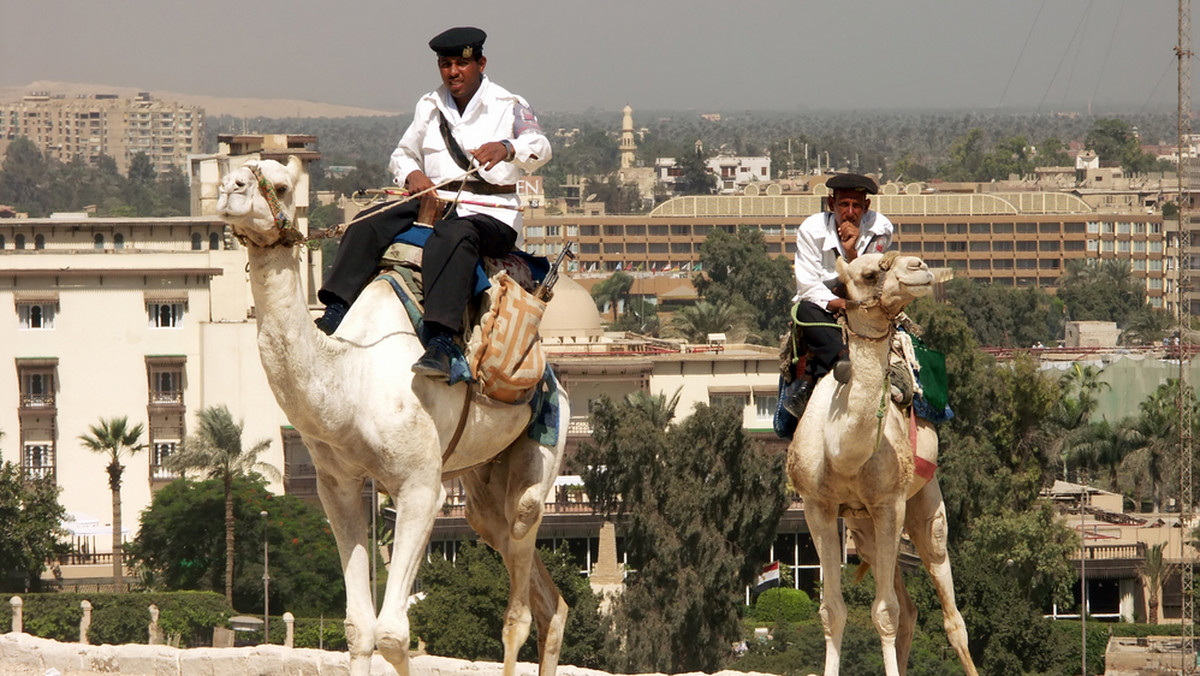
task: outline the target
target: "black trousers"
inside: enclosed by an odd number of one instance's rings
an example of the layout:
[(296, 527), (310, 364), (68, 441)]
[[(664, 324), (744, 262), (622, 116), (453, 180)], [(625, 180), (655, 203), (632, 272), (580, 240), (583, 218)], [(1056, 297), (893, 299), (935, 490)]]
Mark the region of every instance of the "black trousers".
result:
[(463, 316), (473, 288), (473, 276), (475, 267), (481, 257), (500, 257), (512, 251), (517, 233), (513, 228), (492, 217), (484, 215), (471, 215), (463, 217), (453, 217), (437, 221), (424, 249), (422, 263), (422, 277), (425, 295), (425, 323), (434, 323), (453, 332), (461, 330)]
[[(840, 328), (824, 326), (801, 326), (801, 331), (810, 353), (805, 372), (815, 380), (829, 372), (839, 359), (843, 357), (847, 349)], [(796, 311), (796, 316), (802, 323), (821, 323), (836, 324), (836, 316), (810, 301), (801, 301)]]
[(414, 223), (418, 215), (419, 201), (414, 200), (398, 205), (383, 203), (369, 208), (360, 213), (348, 228), (342, 238), (331, 269), (318, 293), (318, 299), (327, 306), (338, 301), (348, 305), (352, 304), (364, 287), (375, 275), (381, 257), (396, 236)]
[[(437, 221), (423, 252), (422, 271), (425, 299), (425, 320), (452, 331), (460, 330), (465, 309), (473, 288), (472, 277), (476, 263), (482, 256), (502, 256), (512, 251), (517, 231), (497, 219), (484, 215), (470, 215), (463, 217), (454, 216)], [(327, 305), (338, 300), (350, 305), (374, 276), (381, 256), (396, 236), (415, 222), (420, 204), (415, 200), (390, 209), (381, 205), (361, 214), (347, 230), (343, 237), (330, 272), (318, 294), (318, 298)]]

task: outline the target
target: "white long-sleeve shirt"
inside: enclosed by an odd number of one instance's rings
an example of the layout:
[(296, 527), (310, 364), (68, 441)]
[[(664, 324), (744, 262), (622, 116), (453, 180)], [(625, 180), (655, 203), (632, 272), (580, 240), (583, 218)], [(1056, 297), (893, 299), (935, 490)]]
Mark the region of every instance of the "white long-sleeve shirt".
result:
[[(797, 286), (797, 293), (792, 302), (806, 300), (826, 309), (829, 302), (836, 298), (832, 289), (838, 279), (835, 264), (837, 257), (846, 255), (838, 237), (835, 215), (829, 212), (821, 212), (808, 217), (797, 230), (794, 269)], [(894, 228), (890, 220), (875, 211), (866, 210), (860, 223), (860, 235), (854, 246), (857, 253), (883, 253), (890, 245)]]
[[(400, 186), (412, 171), (421, 170), (435, 185), (461, 178), (467, 173), (455, 163), (440, 133), (439, 109), (445, 116), (453, 135), (466, 154), (488, 142), (507, 140), (512, 143), (515, 155), (511, 162), (501, 162), (489, 170), (480, 170), (467, 180), (482, 180), (495, 185), (513, 185), (525, 173), (536, 171), (551, 158), (551, 148), (538, 123), (532, 109), (523, 98), (508, 91), (484, 76), (478, 90), (461, 114), (444, 86), (422, 96), (416, 105), (412, 122), (404, 133), (390, 159), (389, 168)], [(518, 235), (517, 246), (521, 239), (521, 212), (514, 209), (495, 208), (459, 203), (456, 210), (459, 215), (482, 214), (490, 216), (513, 227)], [(515, 193), (480, 196), (463, 189), (462, 199), (517, 207), (521, 202)], [(441, 199), (453, 200), (459, 192), (438, 190)]]

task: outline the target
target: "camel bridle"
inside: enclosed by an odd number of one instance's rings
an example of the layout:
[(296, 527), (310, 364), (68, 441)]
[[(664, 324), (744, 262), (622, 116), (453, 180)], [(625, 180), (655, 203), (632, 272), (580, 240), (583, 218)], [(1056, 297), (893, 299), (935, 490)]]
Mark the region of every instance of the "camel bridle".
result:
[[(259, 167), (254, 164), (247, 164), (246, 168), (252, 173), (258, 186), (259, 191), (268, 204), (275, 226), (280, 232), (280, 238), (268, 247), (286, 246), (291, 247), (305, 242), (305, 236), (298, 229), (293, 221), (284, 210), (274, 186), (264, 175)], [(234, 234), (242, 244), (246, 245), (245, 236), (238, 233)]]

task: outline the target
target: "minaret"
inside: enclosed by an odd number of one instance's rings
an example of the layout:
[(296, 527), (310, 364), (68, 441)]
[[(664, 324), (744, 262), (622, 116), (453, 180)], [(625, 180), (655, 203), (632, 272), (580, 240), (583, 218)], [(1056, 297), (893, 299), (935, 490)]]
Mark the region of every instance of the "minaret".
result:
[(635, 159), (636, 145), (634, 139), (634, 132), (632, 116), (632, 108), (627, 104), (622, 111), (624, 112), (619, 150), (620, 148), (621, 169), (627, 169), (635, 166)]

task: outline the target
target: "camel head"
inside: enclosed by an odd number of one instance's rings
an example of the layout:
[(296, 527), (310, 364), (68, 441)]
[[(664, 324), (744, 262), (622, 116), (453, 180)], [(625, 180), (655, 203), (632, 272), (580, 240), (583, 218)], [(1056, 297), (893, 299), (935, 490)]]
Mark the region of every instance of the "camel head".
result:
[(256, 246), (267, 247), (283, 244), (289, 245), (303, 238), (295, 227), (295, 208), (294, 193), (302, 171), (300, 159), (290, 155), (286, 166), (274, 160), (259, 160), (251, 161), (224, 176), (220, 185), (217, 209), (218, 215), (230, 225), (235, 235)]
[(914, 256), (900, 255), (895, 251), (882, 254), (862, 254), (847, 264), (841, 257), (837, 261), (837, 272), (846, 289), (848, 316), (852, 314), (851, 310), (869, 311), (876, 308), (891, 321), (910, 303), (919, 297), (932, 293), (934, 278), (925, 262)]

